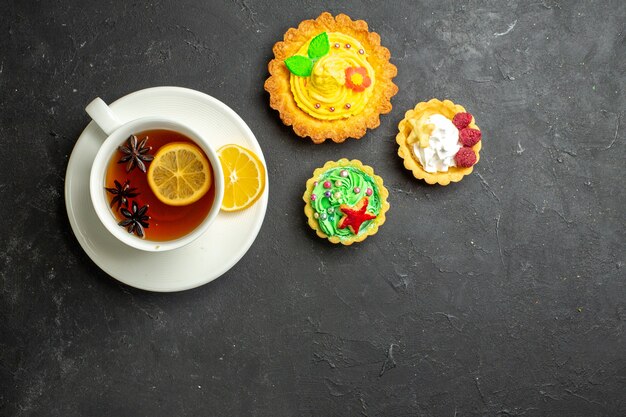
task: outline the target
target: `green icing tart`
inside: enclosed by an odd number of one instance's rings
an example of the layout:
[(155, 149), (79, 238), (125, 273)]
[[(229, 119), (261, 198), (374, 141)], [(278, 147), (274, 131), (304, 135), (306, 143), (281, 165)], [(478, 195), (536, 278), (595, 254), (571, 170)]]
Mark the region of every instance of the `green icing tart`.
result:
[(306, 182), (306, 190), (303, 196), (305, 204), (305, 212), (310, 227), (315, 230), (318, 236), (328, 239), (331, 243), (349, 245), (355, 242), (359, 242), (371, 235), (377, 233), (379, 226), (385, 222), (385, 213), (389, 210), (388, 195), (388, 190), (384, 187), (382, 178), (376, 175), (371, 167), (364, 165), (358, 160), (341, 159), (335, 162), (329, 161), (322, 167), (315, 170), (312, 177)]

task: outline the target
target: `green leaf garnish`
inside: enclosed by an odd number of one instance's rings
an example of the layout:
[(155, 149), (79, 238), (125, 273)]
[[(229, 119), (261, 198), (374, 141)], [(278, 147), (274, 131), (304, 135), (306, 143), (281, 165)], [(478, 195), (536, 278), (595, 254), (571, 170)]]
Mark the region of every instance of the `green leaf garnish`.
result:
[(330, 45), (328, 36), (326, 32), (322, 32), (322, 33), (313, 38), (310, 43), (308, 49), (307, 53), (310, 58), (316, 60), (324, 56), (328, 53), (330, 49)]
[(291, 73), (297, 76), (305, 77), (310, 76), (313, 66), (314, 62), (309, 58), (304, 56), (299, 55), (295, 55), (288, 58), (284, 61), (287, 67)]
[(312, 69), (316, 61), (327, 54), (330, 49), (330, 45), (327, 33), (323, 32), (315, 37), (311, 40), (307, 51), (308, 57), (300, 55), (295, 55), (288, 58), (284, 61), (289, 71), (296, 76), (307, 77), (311, 75)]

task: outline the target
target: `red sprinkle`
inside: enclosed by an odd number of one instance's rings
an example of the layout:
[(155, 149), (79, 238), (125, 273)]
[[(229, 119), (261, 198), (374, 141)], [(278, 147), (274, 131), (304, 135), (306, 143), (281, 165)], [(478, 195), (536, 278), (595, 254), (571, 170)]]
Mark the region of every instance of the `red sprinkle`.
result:
[(469, 128), (465, 128), (460, 131), (459, 135), (459, 139), (461, 143), (465, 146), (472, 147), (481, 140), (482, 136), (481, 131), (475, 129)]
[(477, 162), (477, 157), (475, 153), (470, 147), (464, 147), (459, 150), (455, 156), (455, 162), (458, 167), (465, 168), (473, 166)]
[(462, 113), (457, 113), (454, 117), (452, 121), (455, 126), (460, 130), (467, 127), (471, 122), (472, 120), (472, 115), (469, 113), (460, 112)]

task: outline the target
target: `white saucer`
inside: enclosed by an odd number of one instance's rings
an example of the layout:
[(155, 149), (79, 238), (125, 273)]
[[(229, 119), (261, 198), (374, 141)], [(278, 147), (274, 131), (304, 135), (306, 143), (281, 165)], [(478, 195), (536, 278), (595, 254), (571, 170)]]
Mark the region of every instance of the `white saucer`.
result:
[[(107, 136), (92, 121), (82, 133), (76, 143), (68, 163), (65, 182), (65, 202), (70, 223), (79, 243), (91, 259), (103, 270), (111, 276), (128, 285), (149, 291), (170, 292), (194, 288), (212, 281), (226, 272), (240, 260), (253, 243), (262, 225), (268, 202), (268, 181), (261, 197), (252, 207), (237, 213), (220, 212), (208, 231), (194, 242), (180, 249), (158, 253), (136, 250), (122, 243), (106, 230), (98, 218), (91, 203), (89, 189), (89, 178), (92, 163), (99, 147)], [(230, 108), (215, 98), (193, 90), (175, 87), (158, 87), (139, 91), (121, 98), (110, 105), (122, 122), (145, 116), (156, 115), (169, 117), (190, 125), (210, 140), (215, 149), (230, 143), (238, 144), (253, 150), (265, 164), (261, 148), (254, 135), (244, 121)]]

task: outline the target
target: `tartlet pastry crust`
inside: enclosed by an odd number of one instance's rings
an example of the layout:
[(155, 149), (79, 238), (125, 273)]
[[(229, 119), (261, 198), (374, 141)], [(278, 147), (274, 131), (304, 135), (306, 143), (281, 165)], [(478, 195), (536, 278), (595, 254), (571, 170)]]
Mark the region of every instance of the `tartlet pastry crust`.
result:
[[(390, 56), (389, 50), (380, 44), (380, 36), (374, 32), (369, 32), (367, 23), (362, 20), (353, 20), (345, 14), (340, 14), (335, 17), (325, 11), (317, 19), (302, 21), (297, 28), (291, 28), (284, 34), (284, 40), (276, 43), (273, 48), (275, 58), (270, 61), (268, 65), (270, 76), (265, 82), (264, 89), (270, 93), (270, 106), (279, 112), (281, 119), (285, 125), (292, 126), (295, 133), (302, 137), (310, 137), (314, 143), (319, 144), (328, 139), (338, 143), (350, 138), (360, 139), (368, 129), (378, 128), (380, 121), (379, 115), (388, 113), (393, 109), (390, 101), (399, 89), (391, 80), (397, 75), (397, 68), (389, 62)], [(367, 50), (369, 55), (368, 60), (375, 72), (376, 84), (365, 109), (360, 113), (344, 119), (332, 120), (321, 120), (311, 116), (299, 108), (293, 97), (290, 84), (290, 73), (283, 61), (296, 53), (302, 45), (323, 31), (344, 33), (358, 40)]]
[[(448, 172), (438, 172), (432, 173), (425, 171), (420, 163), (412, 151), (412, 145), (407, 142), (407, 138), (411, 130), (408, 120), (412, 118), (418, 118), (425, 110), (429, 109), (436, 108), (437, 112), (452, 120), (455, 114), (461, 112), (466, 112), (463, 106), (455, 104), (449, 100), (441, 101), (433, 98), (427, 102), (419, 102), (413, 109), (409, 110), (405, 113), (405, 118), (398, 124), (399, 132), (396, 137), (396, 142), (399, 144), (398, 155), (403, 159), (405, 168), (412, 171), (414, 177), (423, 180), (427, 183), (432, 185), (437, 184), (445, 186), (453, 182), (458, 182), (465, 176), (470, 174), (473, 170), (474, 166), (466, 168), (456, 167), (450, 167)], [(482, 140), (471, 147), (477, 155), (476, 164), (480, 159), (480, 151), (482, 147)], [(476, 124), (473, 117), (468, 127), (475, 129), (480, 130)]]
[[(305, 193), (303, 195), (303, 199), (305, 203), (304, 212), (308, 219), (308, 224), (316, 233), (319, 237), (328, 239), (331, 243), (336, 244), (340, 243), (347, 246), (357, 242), (361, 242), (369, 236), (376, 234), (379, 228), (386, 220), (386, 213), (389, 209), (390, 205), (387, 200), (389, 195), (388, 190), (384, 187), (382, 178), (376, 175), (371, 167), (363, 164), (360, 160), (350, 160), (343, 158), (337, 161), (329, 161), (322, 167), (316, 169), (311, 178), (307, 180)], [(340, 167), (354, 167), (359, 169), (371, 177), (375, 181), (381, 202), (380, 211), (376, 218), (372, 220), (372, 224), (364, 231), (358, 235), (354, 235), (349, 238), (341, 238), (337, 236), (329, 236), (320, 229), (319, 223), (314, 217), (314, 211), (310, 203), (310, 196), (315, 186), (314, 183), (320, 176), (330, 169)]]

